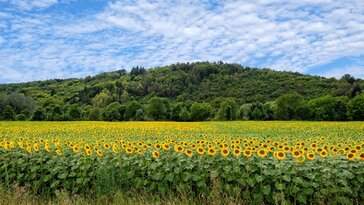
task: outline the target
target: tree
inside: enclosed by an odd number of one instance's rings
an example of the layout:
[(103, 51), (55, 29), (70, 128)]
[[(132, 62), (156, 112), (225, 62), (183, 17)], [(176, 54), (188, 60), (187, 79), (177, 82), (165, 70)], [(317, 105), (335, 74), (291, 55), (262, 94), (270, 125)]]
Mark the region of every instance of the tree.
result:
[(346, 74), (342, 76), (340, 80), (341, 80), (345, 81), (351, 84), (353, 84), (355, 82), (355, 78), (353, 77), (349, 74)]
[(254, 120), (264, 120), (268, 119), (268, 116), (266, 110), (264, 108), (263, 104), (259, 102), (256, 102), (251, 105), (249, 115), (249, 119)]
[(281, 96), (276, 99), (275, 104), (276, 104), (275, 108), (275, 115), (276, 119), (285, 120), (301, 119), (300, 118), (297, 113), (297, 109), (304, 104), (304, 100), (302, 96), (298, 94), (294, 93), (290, 94), (286, 94)]
[(14, 111), (14, 110), (10, 105), (6, 105), (8, 106), (5, 106), (3, 113), (3, 118), (6, 120), (15, 120), (16, 114)]
[(88, 114), (88, 119), (93, 121), (97, 121), (101, 119), (101, 114), (100, 109), (96, 108), (91, 108)]
[(82, 113), (80, 109), (77, 105), (72, 105), (67, 108), (67, 112), (66, 114), (68, 119), (71, 120), (79, 120), (81, 119), (81, 115)]
[(348, 111), (348, 115), (350, 119), (355, 120), (364, 120), (364, 94), (362, 94), (355, 97), (349, 101), (347, 107)]
[(179, 113), (179, 119), (182, 121), (189, 121), (190, 119), (190, 112), (186, 109), (188, 108), (184, 107), (180, 110), (182, 111)]
[(240, 106), (238, 116), (239, 116), (238, 119), (243, 120), (249, 120), (249, 115), (251, 108), (252, 105), (250, 104), (244, 104)]
[(354, 83), (352, 88), (351, 91), (351, 98), (352, 98), (362, 93), (362, 91), (361, 87), (359, 83)]
[(42, 121), (46, 119), (44, 118), (46, 118), (44, 109), (41, 107), (37, 107), (33, 114), (31, 118), (32, 121)]
[(117, 81), (115, 84), (116, 88), (116, 93), (118, 97), (118, 100), (120, 100), (121, 96), (123, 93), (123, 91), (124, 89), (121, 81)]
[(5, 103), (13, 108), (15, 113), (19, 114), (22, 110), (27, 109), (31, 111), (34, 110), (35, 106), (34, 100), (31, 97), (27, 96), (26, 96), (22, 93), (12, 93), (10, 94), (5, 96)]
[(311, 114), (310, 118), (313, 120), (324, 121), (336, 121), (345, 120), (346, 118), (346, 111), (347, 97), (336, 97), (336, 98), (329, 95), (321, 97), (310, 100), (307, 104)]
[[(129, 101), (127, 105), (126, 106), (125, 115), (124, 113), (125, 120), (134, 120), (135, 116), (136, 116), (137, 112), (139, 109), (143, 110), (143, 106), (138, 102), (134, 100), (135, 101)], [(140, 114), (140, 111), (139, 112)]]
[(191, 107), (191, 111), (190, 116), (191, 114), (191, 120), (194, 121), (202, 121), (209, 120), (213, 115), (213, 109), (210, 104), (205, 102), (204, 103), (200, 103), (197, 102), (193, 103)]
[(120, 103), (116, 102), (110, 104), (105, 108), (103, 109), (102, 114), (102, 119), (108, 121), (117, 121), (122, 120), (122, 116), (120, 112), (121, 108), (122, 107)]
[(219, 109), (218, 112), (218, 119), (221, 120), (235, 120), (237, 119), (238, 111), (238, 106), (235, 100), (233, 99), (225, 99), (221, 104)]
[(104, 90), (95, 96), (92, 100), (93, 105), (97, 107), (101, 108), (106, 106), (112, 102), (112, 97), (110, 93), (107, 89), (104, 89)]
[(168, 100), (164, 98), (154, 97), (148, 101), (147, 110), (147, 115), (153, 120), (165, 120), (169, 118), (169, 114), (170, 106)]
[(20, 114), (16, 115), (16, 120), (19, 121), (25, 121), (26, 119), (26, 118), (25, 114)]

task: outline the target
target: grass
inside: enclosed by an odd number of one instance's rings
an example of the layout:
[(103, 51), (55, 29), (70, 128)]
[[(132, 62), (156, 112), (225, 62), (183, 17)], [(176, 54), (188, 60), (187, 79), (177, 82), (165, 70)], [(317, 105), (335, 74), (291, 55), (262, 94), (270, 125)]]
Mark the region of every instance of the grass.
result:
[(247, 201), (242, 200), (244, 199), (232, 198), (221, 195), (217, 189), (208, 197), (201, 197), (192, 199), (188, 198), (186, 194), (180, 193), (165, 198), (161, 198), (154, 196), (147, 192), (139, 192), (131, 191), (127, 193), (124, 193), (118, 190), (109, 193), (97, 198), (92, 198), (91, 196), (71, 195), (64, 191), (56, 191), (54, 197), (50, 198), (31, 194), (30, 187), (21, 187), (15, 184), (11, 188), (6, 188), (0, 185), (0, 204), (13, 205), (86, 205), (92, 204), (99, 205), (105, 204), (112, 205), (116, 204), (131, 205), (138, 205), (153, 204), (157, 205), (161, 204), (166, 205), (179, 205), (192, 204), (190, 205), (199, 204), (213, 205), (246, 204), (251, 204)]

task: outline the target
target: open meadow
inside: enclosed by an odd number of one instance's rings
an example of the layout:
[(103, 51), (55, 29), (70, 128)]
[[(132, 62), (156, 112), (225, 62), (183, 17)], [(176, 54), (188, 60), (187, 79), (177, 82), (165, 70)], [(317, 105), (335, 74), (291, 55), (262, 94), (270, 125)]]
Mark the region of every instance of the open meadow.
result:
[(118, 122), (113, 123), (103, 122), (0, 122), (0, 203), (21, 204), (25, 201), (16, 202), (13, 196), (18, 195), (28, 198), (28, 203), (66, 203), (58, 200), (60, 194), (69, 201), (81, 204), (96, 203), (167, 203), (224, 204), (228, 203), (251, 204), (310, 204), (364, 204), (364, 122), (270, 122), (238, 121), (230, 122)]

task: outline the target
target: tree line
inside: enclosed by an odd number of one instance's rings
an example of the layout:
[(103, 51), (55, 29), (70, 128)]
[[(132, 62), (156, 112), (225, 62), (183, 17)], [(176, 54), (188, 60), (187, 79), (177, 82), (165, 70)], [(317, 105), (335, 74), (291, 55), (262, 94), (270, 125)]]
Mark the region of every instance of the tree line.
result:
[(301, 95), (297, 93), (288, 93), (283, 95), (272, 101), (247, 103), (239, 105), (234, 98), (225, 98), (217, 107), (207, 102), (198, 102), (190, 100), (183, 102), (172, 102), (168, 98), (158, 97), (152, 97), (144, 103), (141, 103), (136, 100), (131, 100), (124, 103), (116, 102), (108, 102), (107, 94), (99, 94), (105, 97), (96, 98), (94, 105), (62, 104), (51, 99), (43, 102), (42, 106), (37, 106), (32, 98), (19, 93), (13, 93), (8, 95), (4, 95), (0, 97), (0, 120), (7, 120), (61, 121), (72, 120), (84, 120), (125, 121), (147, 121), (151, 120), (160, 121), (198, 121), (221, 120), (289, 120), (330, 121), (364, 120), (364, 94), (360, 94), (351, 99), (345, 96), (334, 97), (329, 95), (307, 100)]
[(347, 74), (338, 79), (317, 76), (305, 75), (295, 72), (275, 71), (265, 68), (261, 69), (220, 62), (198, 62), (194, 63), (179, 63), (166, 66), (147, 69), (140, 67), (133, 67), (129, 72), (123, 69), (111, 72), (102, 73), (91, 77), (68, 79), (58, 79), (21, 83), (0, 85), (0, 120), (47, 120), (51, 121), (72, 120), (105, 120), (109, 121), (148, 120), (196, 121), (213, 120), (362, 120), (360, 98), (364, 84), (364, 80), (355, 78)]

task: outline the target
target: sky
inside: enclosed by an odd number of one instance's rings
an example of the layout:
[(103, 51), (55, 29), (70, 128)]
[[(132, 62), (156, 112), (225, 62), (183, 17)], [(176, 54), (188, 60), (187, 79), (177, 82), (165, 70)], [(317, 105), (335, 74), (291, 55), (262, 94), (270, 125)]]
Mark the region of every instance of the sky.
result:
[(221, 61), (229, 63), (238, 63), (244, 66), (267, 68), (338, 78), (347, 73), (357, 78), (364, 78), (364, 0), (247, 0), (241, 1), (219, 0), (152, 0), (126, 0), (120, 1), (90, 0), (0, 0), (0, 83), (11, 83), (60, 78), (85, 77), (103, 72), (124, 69), (129, 70), (136, 65), (148, 68), (186, 62), (207, 61)]

